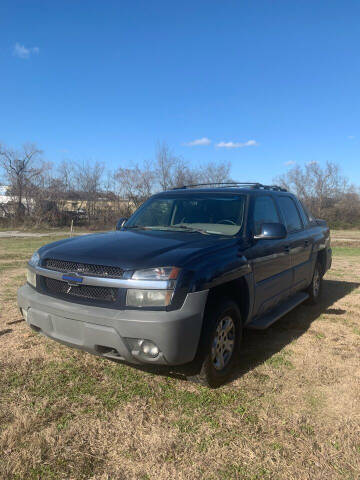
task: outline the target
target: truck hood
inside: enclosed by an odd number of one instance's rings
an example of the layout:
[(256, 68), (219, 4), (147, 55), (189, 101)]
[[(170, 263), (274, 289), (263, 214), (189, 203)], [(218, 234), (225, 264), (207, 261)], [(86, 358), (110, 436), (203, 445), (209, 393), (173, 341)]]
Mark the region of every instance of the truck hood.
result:
[(170, 265), (182, 267), (199, 256), (205, 255), (216, 250), (238, 245), (241, 240), (237, 237), (228, 237), (217, 235), (204, 235), (199, 233), (140, 230), (134, 231), (125, 230), (98, 234), (93, 234), (62, 240), (44, 246), (38, 251), (42, 260), (48, 258), (93, 264), (117, 266), (129, 270)]

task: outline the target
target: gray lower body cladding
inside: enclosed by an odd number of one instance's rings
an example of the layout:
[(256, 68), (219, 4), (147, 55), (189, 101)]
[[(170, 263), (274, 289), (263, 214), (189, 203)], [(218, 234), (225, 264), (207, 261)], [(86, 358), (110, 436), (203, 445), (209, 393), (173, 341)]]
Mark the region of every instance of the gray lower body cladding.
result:
[[(27, 284), (18, 289), (18, 304), (20, 308), (27, 311), (27, 323), (35, 330), (63, 344), (95, 354), (136, 364), (150, 364), (177, 365), (188, 363), (194, 359), (197, 350), (201, 332), (204, 311), (208, 290), (188, 294), (181, 309), (171, 311), (118, 310), (78, 304), (54, 298), (38, 292)], [(159, 347), (160, 353), (155, 359), (145, 358), (133, 348), (127, 339), (145, 339), (153, 342)]]

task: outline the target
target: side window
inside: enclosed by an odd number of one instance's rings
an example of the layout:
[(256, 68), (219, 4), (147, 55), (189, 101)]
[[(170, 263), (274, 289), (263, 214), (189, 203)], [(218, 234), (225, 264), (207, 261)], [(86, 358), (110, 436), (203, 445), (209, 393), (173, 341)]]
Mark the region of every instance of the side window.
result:
[(280, 221), (275, 204), (271, 196), (257, 196), (255, 200), (254, 211), (253, 216), (254, 234), (256, 235), (260, 234), (261, 230), (261, 225), (264, 223), (279, 223)]
[(315, 222), (315, 219), (313, 215), (312, 214), (304, 204), (300, 201), (302, 207), (308, 219), (308, 222), (311, 223)]
[(306, 210), (304, 206), (300, 200), (298, 200), (298, 204), (301, 217), (302, 220), (305, 227), (308, 226), (309, 222), (309, 218)]
[(278, 202), (280, 206), (281, 211), (283, 215), (288, 232), (293, 232), (302, 229), (303, 225), (297, 208), (293, 199), (287, 196), (278, 196)]

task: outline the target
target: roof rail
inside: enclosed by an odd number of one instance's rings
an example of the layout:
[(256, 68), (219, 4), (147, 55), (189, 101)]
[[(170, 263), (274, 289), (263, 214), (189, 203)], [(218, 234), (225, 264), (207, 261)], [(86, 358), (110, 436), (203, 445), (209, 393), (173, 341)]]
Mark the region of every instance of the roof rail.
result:
[(247, 188), (269, 190), (287, 192), (285, 188), (275, 185), (264, 185), (259, 183), (249, 182), (213, 182), (211, 183), (203, 183), (184, 185), (180, 187), (176, 187), (171, 190), (174, 190), (192, 188), (200, 187), (204, 187), (217, 186), (217, 188), (226, 187), (234, 188), (238, 187)]

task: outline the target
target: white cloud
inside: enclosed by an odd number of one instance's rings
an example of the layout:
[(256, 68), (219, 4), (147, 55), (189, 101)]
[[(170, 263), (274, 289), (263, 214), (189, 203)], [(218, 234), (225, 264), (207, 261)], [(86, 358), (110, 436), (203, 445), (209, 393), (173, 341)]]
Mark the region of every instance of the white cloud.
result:
[(292, 160), (288, 161), (283, 164), (286, 166), (291, 166), (296, 164), (296, 162)]
[(256, 146), (259, 144), (254, 140), (249, 140), (243, 143), (239, 142), (231, 142), (233, 141), (227, 142), (223, 142), (225, 141), (219, 142), (216, 146), (219, 148), (241, 148), (251, 146)]
[(201, 137), (203, 138), (193, 140), (193, 141), (187, 143), (184, 145), (191, 146), (201, 146), (208, 145), (212, 142), (211, 141), (210, 139), (206, 137)]
[(39, 54), (39, 50), (40, 51), (38, 47), (32, 47), (28, 48), (23, 45), (16, 43), (13, 49), (13, 55), (19, 57), (17, 58), (25, 59), (29, 58), (32, 54), (36, 54), (35, 55)]
[(346, 138), (353, 140), (351, 139), (355, 139), (355, 136), (353, 135), (350, 135)]

